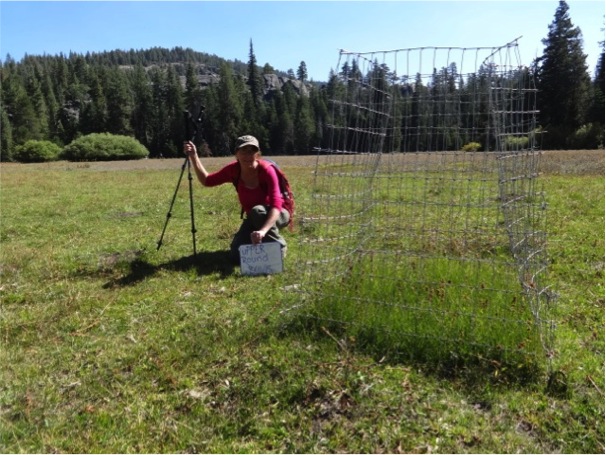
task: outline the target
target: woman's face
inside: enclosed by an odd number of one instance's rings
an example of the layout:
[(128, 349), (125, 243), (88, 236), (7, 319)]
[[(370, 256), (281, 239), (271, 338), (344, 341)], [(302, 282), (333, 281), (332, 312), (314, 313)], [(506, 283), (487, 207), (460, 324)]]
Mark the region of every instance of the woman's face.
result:
[(257, 163), (256, 162), (259, 152), (257, 148), (251, 145), (247, 145), (238, 149), (236, 153), (236, 156), (241, 165), (244, 166), (255, 168)]

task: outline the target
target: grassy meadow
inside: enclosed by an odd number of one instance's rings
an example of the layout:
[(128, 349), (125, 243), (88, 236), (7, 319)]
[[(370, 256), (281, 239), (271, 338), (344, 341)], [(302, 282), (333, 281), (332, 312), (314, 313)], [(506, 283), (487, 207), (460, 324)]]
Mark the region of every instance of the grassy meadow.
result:
[[(406, 361), (360, 349), (354, 337), (341, 337), (328, 326), (312, 331), (304, 324), (291, 324), (281, 310), (300, 295), (291, 291), (296, 278), (297, 232), (283, 231), (290, 245), (285, 274), (244, 278), (228, 261), (227, 248), (241, 220), (233, 187), (204, 189), (194, 181), (197, 256), (193, 256), (187, 176), (179, 189), (161, 248), (156, 250), (183, 160), (144, 160), (135, 162), (19, 164), (1, 163), (0, 174), (0, 453), (167, 453), (194, 452), (217, 453), (301, 452), (396, 453), (604, 453), (604, 151), (546, 152), (542, 158), (542, 184), (548, 204), (549, 282), (558, 296), (554, 372), (550, 382), (545, 373), (530, 381), (514, 381), (496, 362), (492, 369), (447, 371), (429, 361)], [(301, 201), (311, 188), (314, 157), (278, 157)], [(217, 169), (226, 159), (207, 159), (209, 170)]]

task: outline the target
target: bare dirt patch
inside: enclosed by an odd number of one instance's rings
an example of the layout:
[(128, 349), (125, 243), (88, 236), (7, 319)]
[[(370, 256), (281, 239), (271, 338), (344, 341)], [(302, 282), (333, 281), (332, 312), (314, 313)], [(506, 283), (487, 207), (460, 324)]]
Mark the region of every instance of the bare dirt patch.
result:
[(605, 151), (603, 150), (577, 150), (555, 151), (547, 151), (543, 152), (540, 169), (543, 174), (564, 174), (587, 175), (605, 175)]
[[(2, 163), (0, 166), (1, 172), (10, 172), (27, 166), (28, 170), (79, 170), (102, 171), (125, 171), (148, 170), (180, 170), (185, 161), (184, 158), (172, 158), (170, 159), (148, 159), (116, 161), (78, 162), (59, 161), (55, 162), (26, 164), (20, 163)], [(315, 166), (316, 160), (316, 156), (287, 156), (271, 157), (269, 156), (265, 158), (271, 159), (279, 163), (281, 167), (287, 167), (291, 166), (296, 167)], [(202, 161), (209, 171), (217, 170), (234, 159), (233, 155), (225, 157), (218, 157), (202, 158)]]

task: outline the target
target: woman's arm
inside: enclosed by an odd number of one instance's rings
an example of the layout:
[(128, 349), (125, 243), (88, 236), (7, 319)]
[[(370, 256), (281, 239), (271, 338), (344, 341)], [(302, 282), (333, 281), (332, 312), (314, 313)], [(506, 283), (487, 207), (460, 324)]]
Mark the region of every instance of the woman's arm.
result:
[(258, 230), (251, 233), (251, 240), (253, 244), (257, 244), (262, 242), (262, 240), (266, 234), (270, 230), (274, 224), (278, 219), (280, 215), (280, 210), (275, 207), (271, 207), (266, 220), (262, 228)]
[(204, 167), (199, 159), (195, 145), (190, 141), (186, 141), (188, 142), (184, 142), (184, 147), (183, 151), (187, 156), (194, 169), (198, 179), (202, 185), (205, 185), (206, 179), (209, 174)]
[(279, 183), (277, 175), (273, 167), (271, 166), (263, 166), (264, 172), (264, 179), (267, 179), (267, 186), (270, 208), (265, 222), (261, 228), (251, 234), (251, 240), (253, 244), (260, 243), (268, 231), (272, 228), (279, 218), (282, 207), (282, 197), (279, 188)]

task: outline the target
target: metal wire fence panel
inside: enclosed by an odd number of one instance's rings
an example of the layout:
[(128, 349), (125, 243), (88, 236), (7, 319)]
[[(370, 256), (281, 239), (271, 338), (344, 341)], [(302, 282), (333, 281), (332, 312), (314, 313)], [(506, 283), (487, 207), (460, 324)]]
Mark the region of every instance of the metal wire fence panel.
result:
[(480, 359), (530, 366), (542, 365), (552, 352), (554, 300), (542, 280), (546, 264), (543, 198), (537, 186), (540, 153), (536, 148), (535, 94), (531, 72), (518, 63), (517, 41), (495, 48), (424, 48), (362, 53), (340, 51), (339, 70), (326, 85), (331, 97), (331, 148), (319, 152), (310, 204), (301, 224), (304, 305), (299, 306), (297, 314), (329, 330), (345, 331), (369, 349), (423, 360)]

